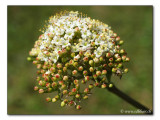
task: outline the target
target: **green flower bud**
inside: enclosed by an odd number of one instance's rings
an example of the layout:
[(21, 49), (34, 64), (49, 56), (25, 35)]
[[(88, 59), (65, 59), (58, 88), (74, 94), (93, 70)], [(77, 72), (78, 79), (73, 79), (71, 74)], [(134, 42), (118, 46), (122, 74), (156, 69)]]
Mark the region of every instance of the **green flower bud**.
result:
[(86, 82), (90, 80), (89, 76), (85, 76), (85, 82)]
[(101, 75), (101, 71), (96, 71), (96, 75), (99, 76)]
[(42, 64), (41, 66), (41, 64), (37, 64), (37, 69), (41, 69)]
[(112, 57), (108, 59), (110, 60), (108, 61), (113, 62), (113, 58)]
[(58, 69), (61, 69), (62, 68), (62, 64), (60, 63), (58, 63), (57, 66)]
[(82, 80), (81, 82), (82, 84), (86, 83), (85, 80)]
[(61, 102), (61, 107), (64, 107), (66, 105), (64, 101)]
[(99, 61), (100, 59), (100, 62), (102, 62), (104, 61), (103, 57), (100, 57)]
[(78, 84), (78, 80), (76, 80), (78, 79), (74, 80), (74, 84)]
[(40, 94), (45, 92), (44, 91), (43, 89), (39, 89), (39, 92)]
[(99, 59), (97, 58), (95, 58), (93, 59), (95, 63), (99, 63)]
[(80, 71), (84, 70), (83, 69), (83, 67), (81, 66), (77, 69)]
[(97, 81), (94, 85), (96, 87), (98, 87), (100, 85)]
[(72, 73), (74, 75), (78, 74), (77, 73), (77, 70), (73, 70)]
[(68, 45), (66, 48), (67, 51), (70, 51), (71, 49), (70, 45), (69, 47)]
[(75, 88), (73, 88), (72, 91), (74, 93), (78, 90)]
[(102, 84), (101, 87), (102, 88), (106, 88), (108, 86), (106, 84)]
[(111, 53), (106, 53), (106, 57), (109, 58), (111, 57)]
[(75, 96), (76, 98), (80, 98), (80, 94), (76, 94)]
[(55, 98), (58, 99), (61, 97), (58, 95), (56, 95)]
[(75, 53), (71, 53), (71, 57), (74, 58), (75, 57)]
[(83, 51), (79, 51), (79, 55), (82, 56), (83, 56)]
[(50, 72), (54, 73), (55, 72), (55, 68), (53, 67), (51, 67), (50, 70)]
[(85, 87), (84, 92), (86, 95), (89, 91), (89, 89), (87, 88), (86, 89)]
[(120, 63), (118, 64), (118, 68), (120, 68), (124, 65), (121, 63)]
[(88, 99), (88, 96), (86, 95), (82, 98), (84, 99)]
[(80, 104), (79, 106), (78, 104), (76, 107), (77, 110), (80, 110), (81, 108)]
[(94, 72), (94, 68), (92, 67), (90, 67), (89, 70), (90, 72)]
[(124, 73), (127, 73), (128, 72), (128, 68), (125, 68), (124, 71)]
[(89, 63), (92, 67), (94, 64), (93, 65), (93, 60), (90, 60)]
[(121, 54), (124, 54), (125, 52), (124, 48), (123, 50), (122, 48), (120, 51)]
[(73, 65), (75, 67), (79, 66), (78, 65), (78, 62), (74, 62)]
[(63, 72), (66, 72), (67, 71), (67, 67), (63, 67)]
[(64, 76), (63, 79), (64, 81), (68, 81), (68, 76)]
[(122, 40), (121, 40), (119, 41), (119, 45), (121, 45), (125, 42)]
[(117, 70), (117, 68), (112, 68), (112, 72), (115, 73)]
[(28, 62), (29, 61), (32, 61), (32, 58), (31, 57), (27, 57)]
[(56, 102), (58, 100), (56, 98), (52, 98), (52, 102)]
[(62, 85), (63, 83), (63, 81), (58, 81), (59, 85)]
[(47, 97), (46, 100), (47, 102), (51, 102), (51, 98), (49, 97)]
[(83, 60), (85, 62), (89, 61), (88, 60), (88, 57), (84, 57)]
[(36, 91), (40, 90), (39, 89), (38, 86), (35, 86), (34, 89)]
[(130, 61), (130, 58), (128, 57), (126, 57), (125, 61), (128, 62)]
[(61, 89), (65, 89), (66, 87), (66, 85), (64, 84), (62, 84)]
[(122, 57), (123, 62), (124, 61), (126, 60), (126, 56), (124, 54)]
[(53, 82), (52, 85), (53, 88), (56, 88), (57, 87), (57, 83), (55, 82)]
[(50, 92), (52, 91), (52, 88), (48, 88), (47, 91)]
[(97, 79), (97, 75), (95, 73), (93, 76), (94, 79)]
[(49, 68), (45, 65), (44, 65), (41, 67), (45, 70)]
[(88, 73), (85, 69), (83, 72), (83, 75), (87, 75)]
[(37, 61), (33, 61), (33, 65), (34, 63), (35, 65), (39, 62)]
[(67, 90), (63, 90), (63, 93), (64, 95), (68, 93), (68, 91)]
[(72, 100), (67, 104), (70, 106), (72, 106), (74, 103)]
[(108, 78), (104, 77), (103, 76), (102, 81), (106, 81), (107, 79)]
[(41, 80), (38, 82), (40, 86), (44, 87), (46, 83), (47, 82)]
[(38, 75), (36, 78), (37, 82), (38, 81), (41, 79)]
[(89, 84), (89, 89), (92, 89), (94, 87), (93, 84)]
[(111, 82), (109, 85), (109, 88), (112, 88), (113, 86), (113, 84)]
[(102, 75), (106, 75), (107, 74), (107, 70), (102, 70)]
[(49, 88), (50, 87), (50, 83), (46, 83), (46, 87)]
[(91, 58), (95, 58), (95, 54), (93, 54), (92, 53)]

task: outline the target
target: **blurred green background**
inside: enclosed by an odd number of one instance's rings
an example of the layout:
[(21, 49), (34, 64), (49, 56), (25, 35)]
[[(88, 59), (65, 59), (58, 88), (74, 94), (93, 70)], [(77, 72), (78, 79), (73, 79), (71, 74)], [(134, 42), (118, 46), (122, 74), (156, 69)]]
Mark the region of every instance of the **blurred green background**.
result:
[(151, 109), (152, 109), (153, 93), (152, 89), (153, 85), (153, 37), (152, 39), (153, 31), (153, 23), (152, 19), (153, 15), (153, 6), (8, 6), (8, 93), (8, 114), (121, 114), (120, 111), (121, 109), (128, 110), (138, 110), (120, 98), (106, 90), (97, 88), (93, 92), (93, 93), (88, 100), (82, 102), (82, 108), (79, 112), (72, 107), (67, 107), (61, 108), (59, 103), (48, 103), (44, 100), (49, 94), (39, 94), (32, 89), (36, 83), (36, 66), (26, 60), (29, 50), (33, 47), (34, 43), (38, 38), (41, 33), (39, 30), (46, 23), (43, 21), (48, 20), (48, 18), (52, 15), (63, 10), (71, 10), (83, 12), (92, 18), (97, 19), (111, 26), (114, 32), (116, 32), (125, 42), (123, 48), (127, 51), (128, 55), (131, 59), (130, 63), (126, 63), (126, 65), (129, 69), (129, 73), (124, 75), (120, 81), (118, 77), (113, 76), (113, 80), (117, 87), (130, 96)]

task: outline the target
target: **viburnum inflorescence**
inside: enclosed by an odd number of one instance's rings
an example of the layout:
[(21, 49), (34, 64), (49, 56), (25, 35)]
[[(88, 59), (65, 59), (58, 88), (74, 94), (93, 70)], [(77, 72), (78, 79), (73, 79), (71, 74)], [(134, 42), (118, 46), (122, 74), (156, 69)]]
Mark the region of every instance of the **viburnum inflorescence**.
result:
[(37, 72), (38, 76), (37, 77), (38, 85), (34, 87), (34, 91), (39, 91), (39, 93), (51, 93), (57, 91), (57, 95), (48, 97), (46, 99), (47, 102), (55, 102), (59, 100), (61, 101), (61, 106), (63, 107), (67, 105), (70, 106), (74, 105), (76, 109), (81, 109), (80, 102), (84, 99), (88, 99), (89, 95), (91, 94), (91, 90), (95, 87), (102, 87), (100, 88), (112, 87), (113, 85), (110, 80), (111, 75), (114, 74), (122, 78), (123, 73), (127, 73), (129, 68), (124, 68), (123, 63), (130, 61), (126, 54), (125, 50), (119, 47), (124, 43), (117, 34), (113, 32), (109, 26), (97, 20), (91, 18), (78, 12), (69, 11), (65, 11), (50, 17), (47, 24), (42, 31), (42, 35), (40, 35), (34, 46), (29, 53), (30, 57), (26, 58), (34, 63), (37, 67), (38, 71)]

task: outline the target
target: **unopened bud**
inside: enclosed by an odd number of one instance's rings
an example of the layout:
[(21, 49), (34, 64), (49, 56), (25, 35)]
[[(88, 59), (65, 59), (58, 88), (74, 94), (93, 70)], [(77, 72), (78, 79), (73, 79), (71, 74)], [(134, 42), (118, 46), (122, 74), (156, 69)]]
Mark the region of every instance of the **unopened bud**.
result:
[(35, 86), (34, 89), (36, 91), (40, 90), (39, 89), (38, 86)]
[(40, 94), (45, 92), (44, 91), (43, 89), (39, 89), (39, 92)]
[(106, 88), (108, 86), (106, 84), (102, 84), (101, 87), (102, 88)]
[(74, 103), (72, 100), (67, 104), (70, 106), (72, 106)]
[(89, 61), (88, 60), (88, 57), (84, 57), (83, 60), (85, 62)]
[(100, 59), (100, 62), (102, 62), (104, 61), (103, 57), (100, 57), (99, 61)]
[(88, 96), (86, 95), (82, 98), (84, 99), (88, 99)]
[(65, 81), (69, 80), (68, 79), (68, 76), (64, 76), (63, 79)]
[(111, 82), (109, 85), (109, 88), (112, 88), (113, 86), (113, 84)]
[(115, 73), (117, 70), (117, 68), (112, 68), (112, 72)]
[(119, 41), (119, 45), (121, 45), (125, 42), (122, 40), (121, 40)]
[(51, 102), (51, 98), (49, 97), (47, 97), (46, 100), (47, 102)]
[(102, 75), (106, 75), (107, 74), (107, 70), (102, 70)]
[(125, 68), (124, 71), (124, 73), (127, 73), (128, 72), (128, 68)]
[(84, 70), (83, 69), (83, 67), (81, 66), (77, 69), (80, 71)]
[(88, 73), (85, 69), (83, 72), (83, 75), (87, 75)]
[(64, 107), (66, 105), (64, 101), (61, 102), (61, 107)]
[(86, 89), (85, 87), (84, 92), (86, 95), (89, 91), (89, 89), (87, 88)]
[(96, 75), (99, 76), (101, 75), (101, 71), (96, 71)]
[(89, 89), (92, 89), (94, 87), (93, 84), (89, 84)]
[(32, 58), (31, 57), (27, 57), (28, 62), (29, 61), (32, 61)]
[(63, 90), (63, 93), (64, 95), (68, 93), (68, 91), (67, 90)]
[(74, 58), (75, 57), (75, 53), (71, 53), (71, 57)]
[(94, 62), (97, 63), (99, 63), (99, 59), (98, 58), (94, 58)]
[(106, 57), (109, 58), (111, 57), (111, 53), (106, 53)]
[(90, 72), (94, 72), (94, 68), (92, 67), (90, 67), (89, 70)]
[(52, 102), (56, 102), (58, 100), (56, 98), (52, 98)]
[(80, 98), (80, 94), (76, 94), (75, 96), (76, 98)]
[(74, 84), (78, 84), (78, 80), (76, 80), (78, 79), (74, 80)]
[(78, 74), (77, 73), (77, 70), (73, 70), (72, 73), (74, 75)]
[(90, 60), (89, 63), (92, 67), (93, 65), (93, 60)]
[(89, 81), (90, 80), (89, 76), (85, 76), (85, 81)]
[(78, 104), (76, 107), (77, 110), (80, 110), (81, 108), (80, 104), (79, 106)]

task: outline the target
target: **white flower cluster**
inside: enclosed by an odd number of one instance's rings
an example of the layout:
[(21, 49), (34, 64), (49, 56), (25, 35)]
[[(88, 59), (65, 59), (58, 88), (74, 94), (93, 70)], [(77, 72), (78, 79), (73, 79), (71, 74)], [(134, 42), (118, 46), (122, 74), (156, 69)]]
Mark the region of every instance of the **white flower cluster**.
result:
[[(96, 20), (92, 19), (88, 17), (83, 17), (77, 12), (70, 11), (72, 12), (68, 12), (68, 14), (64, 14), (59, 16), (54, 16), (49, 19), (49, 22), (44, 33), (40, 36), (38, 41), (36, 41), (35, 47), (31, 50), (30, 55), (34, 56), (38, 56), (38, 58), (42, 61), (46, 61), (50, 60), (56, 63), (59, 57), (59, 56), (58, 52), (61, 51), (67, 47), (67, 46), (71, 48), (71, 52), (76, 52), (83, 51), (85, 56), (87, 56), (94, 53), (96, 57), (98, 57), (102, 56), (104, 52), (108, 52), (113, 53), (116, 49), (115, 45), (114, 44), (114, 39), (111, 37), (115, 35), (114, 34), (110, 27), (108, 27), (108, 25)], [(79, 59), (79, 55), (78, 54), (75, 58)], [(91, 48), (92, 46), (93, 50), (87, 48)]]

